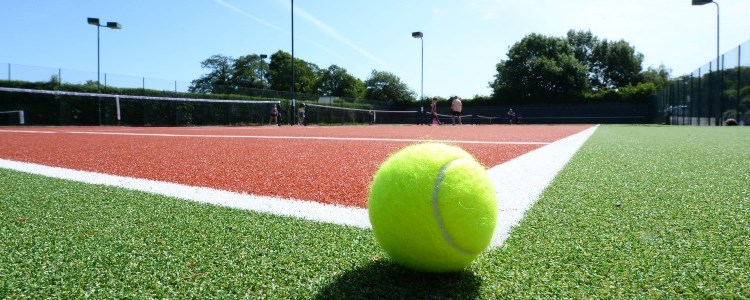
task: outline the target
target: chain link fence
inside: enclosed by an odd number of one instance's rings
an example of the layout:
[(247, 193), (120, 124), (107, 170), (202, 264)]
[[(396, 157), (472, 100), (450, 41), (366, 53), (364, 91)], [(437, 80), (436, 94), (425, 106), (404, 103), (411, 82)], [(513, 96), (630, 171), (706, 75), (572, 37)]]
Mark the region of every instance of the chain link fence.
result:
[(8, 63), (0, 63), (0, 70), (3, 70), (0, 79), (10, 81), (43, 82), (55, 83), (59, 86), (66, 84), (82, 85), (99, 83), (103, 89), (110, 87), (176, 92), (187, 92), (190, 86), (189, 82), (156, 78), (116, 74), (106, 73), (101, 73), (100, 76), (95, 72), (36, 66)]
[(680, 125), (713, 126), (726, 125), (746, 125), (750, 124), (750, 71), (750, 40), (726, 53), (702, 66), (689, 74), (680, 77), (672, 81), (669, 86), (657, 92), (654, 96), (655, 109), (657, 113), (656, 122), (665, 124)]

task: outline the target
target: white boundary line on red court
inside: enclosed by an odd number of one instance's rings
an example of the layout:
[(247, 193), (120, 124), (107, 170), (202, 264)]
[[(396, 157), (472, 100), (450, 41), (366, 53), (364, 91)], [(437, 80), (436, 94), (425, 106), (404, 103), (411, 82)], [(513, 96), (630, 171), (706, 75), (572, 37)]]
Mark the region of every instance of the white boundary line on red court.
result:
[[(107, 185), (184, 199), (198, 202), (279, 215), (296, 217), (309, 220), (352, 226), (362, 228), (371, 228), (367, 209), (347, 207), (294, 199), (244, 194), (202, 187), (198, 187), (165, 182), (53, 167), (43, 165), (0, 159), (0, 167), (22, 172), (92, 184)], [(597, 127), (594, 126), (581, 132), (546, 145), (488, 170), (489, 175), (495, 187), (499, 202), (498, 221), (491, 243), (492, 248), (501, 246), (510, 233), (511, 228), (520, 222), (526, 210), (530, 208), (558, 173), (567, 163), (588, 138), (593, 134)]]
[(366, 209), (323, 204), (315, 202), (275, 197), (254, 195), (237, 193), (209, 188), (191, 186), (180, 184), (120, 176), (48, 166), (36, 164), (0, 159), (0, 168), (4, 168), (34, 174), (86, 183), (120, 187), (133, 190), (157, 194), (205, 203), (266, 213), (296, 217), (310, 220), (347, 225), (364, 228), (370, 228), (369, 219)]
[(346, 141), (354, 141), (405, 142), (415, 143), (424, 142), (435, 142), (465, 144), (479, 144), (502, 145), (547, 145), (551, 143), (547, 142), (532, 142), (510, 141), (477, 141), (455, 140), (408, 139), (390, 138), (352, 138), (332, 137), (310, 136), (272, 136), (250, 135), (227, 135), (193, 134), (178, 134), (156, 133), (136, 133), (118, 132), (96, 131), (48, 131), (26, 130), (4, 130), (0, 129), (0, 132), (19, 133), (35, 133), (58, 134), (73, 134), (96, 135), (140, 136), (153, 137), (177, 137), (200, 138), (226, 138), (249, 139), (281, 139), (304, 140), (323, 140)]
[(491, 247), (498, 247), (502, 245), (509, 235), (512, 228), (520, 222), (525, 212), (532, 206), (572, 157), (596, 130), (599, 126), (594, 126), (588, 129), (532, 151), (489, 169), (488, 173), (496, 190), (498, 201), (498, 220), (491, 243)]

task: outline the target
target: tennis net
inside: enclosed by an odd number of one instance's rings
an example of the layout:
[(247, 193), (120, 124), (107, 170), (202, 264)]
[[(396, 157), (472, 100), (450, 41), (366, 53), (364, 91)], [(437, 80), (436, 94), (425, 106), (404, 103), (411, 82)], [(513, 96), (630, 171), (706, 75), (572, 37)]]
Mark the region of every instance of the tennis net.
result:
[(316, 104), (305, 104), (305, 122), (308, 124), (331, 125), (336, 124), (350, 125), (363, 124), (418, 124), (425, 118), (417, 111), (411, 110), (401, 111), (381, 110), (361, 108), (352, 108), (322, 105)]
[[(0, 112), (20, 112), (20, 117), (26, 119), (20, 124), (33, 125), (114, 125), (139, 126), (195, 126), (218, 125), (259, 125), (268, 123), (273, 105), (280, 105), (280, 101), (230, 100), (204, 99), (123, 95), (12, 88), (0, 87)], [(9, 121), (0, 125), (13, 124)], [(0, 121), (6, 121), (2, 117), (0, 113)]]
[(0, 125), (24, 125), (25, 121), (24, 110), (13, 110), (11, 111), (0, 111)]

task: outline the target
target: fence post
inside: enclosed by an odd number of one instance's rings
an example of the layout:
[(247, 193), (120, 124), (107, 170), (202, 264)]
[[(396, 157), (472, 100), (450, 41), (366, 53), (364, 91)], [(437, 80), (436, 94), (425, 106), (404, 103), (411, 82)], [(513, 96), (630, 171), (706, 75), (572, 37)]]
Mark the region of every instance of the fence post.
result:
[(709, 119), (707, 120), (708, 124), (706, 125), (710, 126), (714, 123), (711, 119), (715, 116), (716, 99), (715, 88), (717, 79), (716, 76), (718, 74), (714, 69), (715, 66), (718, 70), (718, 59), (716, 65), (714, 65), (713, 62), (709, 62), (709, 87), (708, 85), (709, 91)]
[(698, 105), (698, 116), (697, 120), (698, 124), (696, 125), (700, 126), (701, 125), (703, 113), (702, 108), (704, 100), (702, 96), (703, 96), (702, 90), (703, 88), (702, 84), (703, 80), (703, 73), (701, 68), (699, 68), (698, 75), (697, 87), (695, 90), (697, 91)]
[(724, 99), (723, 94), (723, 87), (724, 83), (723, 78), (723, 73), (725, 66), (725, 54), (722, 54), (720, 57), (721, 62), (717, 61), (717, 94), (719, 110), (717, 113), (716, 125), (719, 126), (724, 124), (723, 120), (724, 118), (724, 111), (725, 107), (723, 99)]
[(742, 45), (738, 46), (737, 74), (736, 95), (736, 110), (735, 117), (737, 122), (740, 122), (740, 99), (741, 73), (742, 69), (741, 62), (741, 53)]

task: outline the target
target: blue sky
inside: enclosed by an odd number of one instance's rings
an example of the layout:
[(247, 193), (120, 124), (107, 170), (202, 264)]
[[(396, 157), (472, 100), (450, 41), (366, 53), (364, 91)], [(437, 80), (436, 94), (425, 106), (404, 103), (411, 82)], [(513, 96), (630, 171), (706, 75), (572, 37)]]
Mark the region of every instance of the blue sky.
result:
[[(410, 35), (412, 31), (424, 32), (424, 96), (457, 96), (490, 95), (488, 84), (496, 73), (495, 66), (505, 55), (509, 47), (531, 32), (561, 37), (570, 29), (590, 30), (599, 37), (614, 40), (624, 39), (645, 55), (645, 67), (663, 64), (672, 69), (675, 76), (688, 73), (716, 57), (716, 5), (691, 6), (690, 0), (378, 0), (296, 0), (295, 5), (295, 56), (326, 68), (334, 63), (346, 69), (353, 75), (365, 81), (373, 69), (394, 73), (419, 95), (420, 91), (421, 44)], [(7, 77), (7, 63), (74, 70), (96, 77), (96, 28), (86, 23), (86, 17), (98, 17), (102, 22), (117, 21), (124, 27), (120, 30), (101, 29), (101, 73), (130, 75), (139, 83), (142, 76), (186, 83), (207, 72), (200, 67), (200, 62), (212, 55), (219, 54), (235, 57), (255, 53), (271, 54), (279, 50), (291, 52), (291, 0), (195, 0), (173, 1), (133, 0), (0, 0), (0, 79)], [(725, 52), (750, 39), (750, 0), (718, 0), (721, 7), (721, 53)]]

